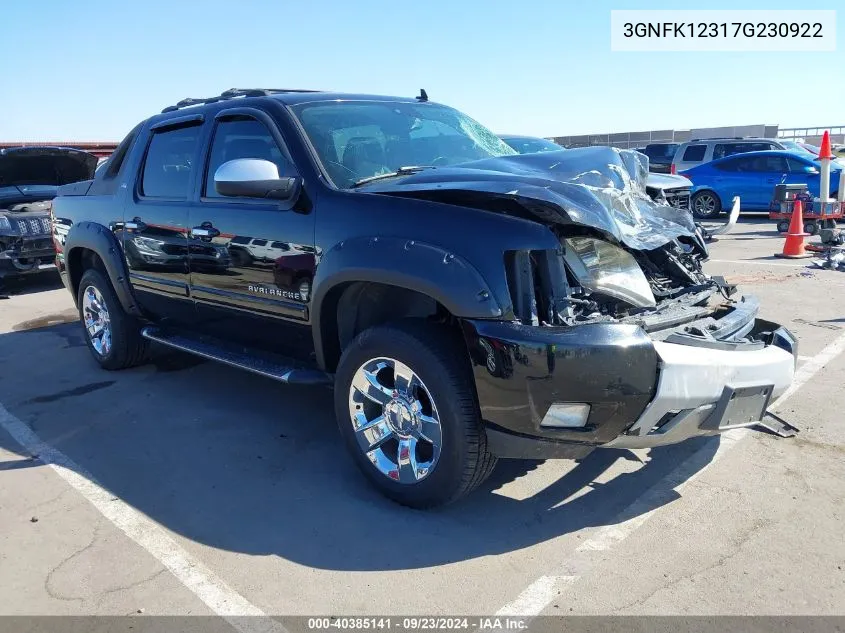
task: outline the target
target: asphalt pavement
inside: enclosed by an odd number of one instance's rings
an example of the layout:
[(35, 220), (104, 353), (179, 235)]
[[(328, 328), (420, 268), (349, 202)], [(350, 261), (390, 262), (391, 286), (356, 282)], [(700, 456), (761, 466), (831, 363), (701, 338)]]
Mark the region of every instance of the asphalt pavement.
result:
[(337, 431), (329, 389), (287, 386), (202, 359), (158, 349), (151, 364), (122, 372), (103, 372), (89, 356), (69, 293), (50, 276), (12, 286), (9, 299), (0, 299), (0, 588), (0, 615), (94, 615), (217, 614), (229, 617), (235, 629), (253, 630), (233, 619), (240, 615), (481, 614), (845, 614), (845, 429), (840, 388), (845, 378), (845, 274), (807, 268), (808, 261), (774, 259), (783, 241), (766, 219), (745, 217), (734, 232), (713, 245), (708, 269), (761, 298), (762, 316), (787, 326), (799, 337), (800, 361), (796, 386), (772, 410), (801, 430), (791, 439), (752, 430), (648, 451), (596, 451), (582, 461), (503, 462), (483, 488), (456, 505), (426, 513), (396, 506), (369, 488), (346, 454)]

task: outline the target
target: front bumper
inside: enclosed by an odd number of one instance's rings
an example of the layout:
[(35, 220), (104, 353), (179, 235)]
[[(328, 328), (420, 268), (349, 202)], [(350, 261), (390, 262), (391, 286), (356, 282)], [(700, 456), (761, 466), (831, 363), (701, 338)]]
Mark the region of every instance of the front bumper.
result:
[(26, 239), (18, 238), (7, 249), (0, 251), (0, 278), (8, 278), (55, 269), (55, 251), (51, 240), (49, 236), (45, 238)]
[(676, 443), (695, 436), (715, 435), (731, 429), (752, 426), (762, 418), (770, 402), (786, 391), (793, 379), (797, 347), (794, 337), (785, 328), (777, 327), (771, 334), (771, 342), (761, 349), (751, 350), (711, 349), (658, 341), (655, 345), (661, 366), (657, 390), (654, 398), (636, 422), (619, 437), (604, 446), (615, 448), (645, 448)]
[[(472, 360), (477, 392), (491, 451), (501, 457), (532, 458), (579, 458), (597, 447), (642, 448), (679, 442), (694, 436), (711, 435), (758, 422), (771, 400), (785, 391), (793, 379), (798, 349), (794, 337), (783, 327), (755, 318), (756, 302), (751, 301), (718, 320), (705, 319), (708, 329), (721, 335), (723, 340), (684, 334), (648, 333), (634, 324), (610, 323), (587, 324), (568, 328), (535, 327), (492, 321), (464, 321), (464, 332)], [(589, 403), (591, 412), (582, 428), (552, 428), (540, 426), (551, 405), (558, 403)]]

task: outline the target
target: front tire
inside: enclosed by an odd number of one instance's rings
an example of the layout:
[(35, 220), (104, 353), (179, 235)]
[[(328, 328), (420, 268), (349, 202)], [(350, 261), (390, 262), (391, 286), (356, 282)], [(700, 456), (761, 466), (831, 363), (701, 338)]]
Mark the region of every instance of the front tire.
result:
[(448, 504), (471, 492), (492, 472), (496, 459), (488, 452), (467, 355), (461, 352), (462, 340), (444, 327), (411, 320), (369, 328), (358, 335), (345, 349), (337, 370), (335, 390), (335, 410), (341, 433), (356, 464), (371, 483), (387, 497), (403, 505), (416, 508), (428, 508)]
[(141, 364), (146, 360), (149, 342), (140, 335), (140, 328), (135, 319), (125, 313), (110, 283), (103, 273), (94, 269), (88, 269), (83, 275), (79, 285), (77, 305), (85, 334), (85, 339), (92, 356), (104, 369), (115, 370), (126, 368)]
[(696, 193), (692, 198), (691, 203), (693, 214), (696, 218), (703, 219), (711, 219), (715, 218), (721, 213), (722, 207), (721, 201), (718, 195), (714, 191), (705, 190)]

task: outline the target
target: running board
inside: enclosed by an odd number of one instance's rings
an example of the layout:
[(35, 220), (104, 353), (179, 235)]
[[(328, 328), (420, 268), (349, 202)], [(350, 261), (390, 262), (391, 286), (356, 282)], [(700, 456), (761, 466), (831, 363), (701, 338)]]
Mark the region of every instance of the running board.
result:
[(284, 357), (253, 353), (244, 348), (238, 348), (212, 338), (194, 336), (189, 333), (161, 328), (154, 326), (147, 326), (142, 329), (141, 334), (143, 338), (182, 351), (252, 372), (280, 382), (295, 384), (316, 385), (333, 384), (332, 376), (318, 369), (309, 368)]

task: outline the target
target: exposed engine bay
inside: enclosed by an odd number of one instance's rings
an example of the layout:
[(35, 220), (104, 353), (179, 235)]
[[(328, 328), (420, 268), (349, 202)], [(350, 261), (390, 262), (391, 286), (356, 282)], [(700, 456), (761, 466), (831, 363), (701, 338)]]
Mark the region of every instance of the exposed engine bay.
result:
[(593, 278), (583, 260), (592, 257), (594, 250), (584, 255), (586, 249), (581, 248), (579, 253), (576, 240), (563, 238), (560, 251), (511, 251), (504, 255), (516, 318), (526, 324), (545, 326), (574, 325), (591, 322), (614, 321), (636, 323), (651, 331), (693, 321), (716, 311), (717, 305), (711, 306), (715, 297), (728, 304), (736, 289), (719, 278), (711, 278), (702, 271), (702, 264), (706, 259), (706, 253), (701, 244), (680, 238), (650, 251), (634, 251), (617, 247), (596, 238), (575, 238), (589, 246), (602, 243), (601, 249), (615, 257), (616, 268), (606, 280)]

